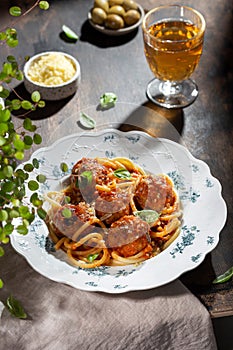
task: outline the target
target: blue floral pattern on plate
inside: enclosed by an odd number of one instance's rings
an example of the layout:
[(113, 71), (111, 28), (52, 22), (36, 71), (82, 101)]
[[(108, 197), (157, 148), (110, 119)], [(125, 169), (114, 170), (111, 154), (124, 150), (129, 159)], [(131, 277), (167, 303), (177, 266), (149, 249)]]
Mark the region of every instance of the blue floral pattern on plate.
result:
[[(47, 180), (40, 188), (41, 194), (51, 190), (59, 190), (63, 179), (71, 170), (74, 163), (82, 157), (94, 157), (98, 156), (111, 158), (119, 156), (127, 157), (135, 161), (147, 171), (153, 173), (166, 173), (171, 177), (179, 194), (183, 210), (183, 218), (181, 232), (177, 239), (166, 249), (157, 256), (135, 266), (112, 267), (104, 266), (94, 269), (85, 270), (70, 265), (62, 251), (54, 252), (53, 243), (49, 240), (47, 227), (43, 221), (38, 218), (31, 224), (28, 236), (22, 236), (15, 232), (11, 235), (11, 241), (15, 250), (24, 256), (32, 267), (41, 274), (55, 281), (68, 284), (76, 288), (88, 291), (101, 291), (109, 293), (122, 293), (133, 290), (139, 290), (157, 287), (167, 283), (175, 279), (185, 272), (198, 266), (207, 254), (218, 244), (220, 232), (224, 225), (226, 218), (226, 206), (221, 194), (221, 186), (218, 180), (212, 176), (208, 167), (204, 162), (194, 158), (184, 146), (166, 139), (153, 138), (142, 132), (136, 131), (124, 133), (114, 129), (109, 129), (101, 132), (82, 134), (73, 134), (61, 139), (50, 147), (37, 150), (31, 157), (39, 159), (40, 165), (39, 171), (47, 175)], [(61, 171), (60, 163), (64, 161), (68, 164), (69, 170), (66, 174)], [(31, 173), (30, 178), (36, 177), (37, 173)]]

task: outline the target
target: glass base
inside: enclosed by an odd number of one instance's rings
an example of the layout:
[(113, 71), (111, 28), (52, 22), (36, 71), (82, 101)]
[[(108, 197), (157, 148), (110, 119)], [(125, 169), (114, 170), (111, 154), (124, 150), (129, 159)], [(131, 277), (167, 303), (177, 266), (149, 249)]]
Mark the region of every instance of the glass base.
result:
[(160, 106), (165, 108), (172, 109), (183, 108), (188, 106), (194, 102), (198, 95), (198, 88), (194, 81), (190, 79), (188, 79), (178, 83), (172, 82), (163, 82), (156, 78), (149, 82), (146, 90), (147, 96), (152, 102)]

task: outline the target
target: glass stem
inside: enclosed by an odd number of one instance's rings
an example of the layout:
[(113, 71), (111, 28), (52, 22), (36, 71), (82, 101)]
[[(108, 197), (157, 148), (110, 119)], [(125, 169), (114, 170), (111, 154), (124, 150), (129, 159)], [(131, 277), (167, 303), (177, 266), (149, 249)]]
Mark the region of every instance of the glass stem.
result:
[(182, 86), (178, 82), (164, 81), (165, 82), (161, 82), (159, 88), (161, 93), (165, 96), (175, 95), (179, 94), (182, 90)]

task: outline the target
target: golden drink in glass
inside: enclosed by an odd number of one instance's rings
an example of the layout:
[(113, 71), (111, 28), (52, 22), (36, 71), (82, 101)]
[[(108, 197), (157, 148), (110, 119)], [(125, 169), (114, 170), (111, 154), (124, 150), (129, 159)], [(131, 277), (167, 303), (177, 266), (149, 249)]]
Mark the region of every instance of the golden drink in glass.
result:
[(173, 5), (163, 6), (153, 9), (146, 14), (142, 23), (145, 55), (150, 68), (154, 74), (156, 78), (151, 81), (147, 88), (147, 94), (150, 100), (159, 105), (168, 108), (179, 108), (184, 107), (192, 103), (196, 98), (198, 94), (198, 89), (196, 84), (189, 78), (197, 66), (202, 52), (205, 27), (205, 21), (202, 15), (195, 10), (184, 6)]

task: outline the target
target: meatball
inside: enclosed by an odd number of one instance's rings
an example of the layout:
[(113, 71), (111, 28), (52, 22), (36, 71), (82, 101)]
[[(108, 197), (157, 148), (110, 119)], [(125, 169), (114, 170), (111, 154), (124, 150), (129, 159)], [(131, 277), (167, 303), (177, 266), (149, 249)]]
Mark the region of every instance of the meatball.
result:
[(143, 209), (149, 209), (154, 210), (160, 213), (168, 201), (172, 200), (172, 184), (167, 181), (165, 176), (161, 175), (148, 175), (144, 177), (139, 183), (136, 189), (135, 194), (135, 200), (138, 205)]
[(99, 218), (106, 217), (106, 219), (104, 219), (105, 223), (109, 225), (120, 218), (125, 215), (128, 215), (130, 212), (130, 196), (128, 192), (117, 189), (116, 190), (109, 192), (102, 192), (97, 198), (95, 202), (95, 206), (96, 214)]
[(102, 184), (107, 183), (108, 179), (107, 177), (108, 171), (106, 167), (102, 165), (95, 159), (83, 158), (77, 162), (73, 167), (71, 177), (71, 191), (74, 191), (74, 194), (78, 199), (83, 198), (86, 202), (90, 203), (96, 198), (97, 194), (95, 186), (97, 184)]
[(132, 256), (138, 253), (143, 249), (147, 247), (151, 242), (149, 234), (149, 225), (138, 217), (132, 215), (128, 215), (123, 217), (112, 224), (109, 230), (108, 235), (106, 241), (109, 248), (113, 248), (118, 254), (124, 257)]
[[(59, 236), (66, 236), (71, 239), (75, 232), (83, 226), (83, 224), (91, 220), (94, 216), (93, 210), (90, 205), (82, 202), (77, 205), (73, 205), (67, 204), (63, 206), (56, 211), (51, 216), (54, 232)], [(90, 233), (93, 229), (92, 225), (84, 230), (81, 234), (86, 233), (84, 234)], [(64, 215), (64, 209), (68, 209), (70, 212), (69, 218)]]

